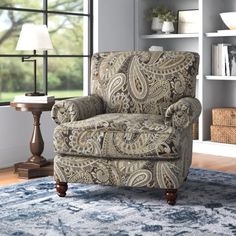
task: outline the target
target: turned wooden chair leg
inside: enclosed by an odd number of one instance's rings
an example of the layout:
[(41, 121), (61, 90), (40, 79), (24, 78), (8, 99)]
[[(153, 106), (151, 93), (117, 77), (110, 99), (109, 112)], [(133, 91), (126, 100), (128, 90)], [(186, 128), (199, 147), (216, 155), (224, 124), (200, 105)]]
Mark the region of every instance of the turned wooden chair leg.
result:
[(177, 196), (177, 189), (167, 189), (165, 192), (165, 197), (167, 201), (168, 204), (171, 205), (175, 205)]
[(57, 182), (56, 185), (56, 189), (58, 196), (63, 197), (67, 196), (66, 195), (66, 192), (68, 188), (68, 184), (65, 182)]

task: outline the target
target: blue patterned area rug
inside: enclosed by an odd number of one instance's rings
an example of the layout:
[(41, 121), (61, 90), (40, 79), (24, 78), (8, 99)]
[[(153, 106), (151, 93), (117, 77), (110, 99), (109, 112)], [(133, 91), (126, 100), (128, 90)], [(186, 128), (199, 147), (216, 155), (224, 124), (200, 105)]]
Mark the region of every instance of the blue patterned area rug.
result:
[(177, 205), (173, 206), (167, 205), (163, 197), (163, 192), (159, 190), (109, 187), (91, 185), (71, 184), (65, 198), (60, 198), (55, 194), (53, 178), (49, 177), (43, 178), (7, 187), (0, 188), (0, 235), (20, 235), (24, 236), (39, 235), (44, 236), (48, 235), (57, 236), (63, 235), (74, 236), (91, 236), (112, 235), (116, 236), (167, 235), (188, 235), (205, 236), (218, 235), (222, 236), (227, 235), (236, 235), (236, 175), (204, 170), (191, 169), (188, 180), (179, 191)]

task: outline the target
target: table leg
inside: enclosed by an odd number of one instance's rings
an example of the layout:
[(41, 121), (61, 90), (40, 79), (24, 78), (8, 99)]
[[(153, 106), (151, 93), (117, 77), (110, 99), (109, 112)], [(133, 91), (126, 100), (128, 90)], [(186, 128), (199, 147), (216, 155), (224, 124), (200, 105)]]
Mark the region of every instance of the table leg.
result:
[(41, 134), (40, 125), (40, 119), (42, 112), (38, 111), (33, 111), (35, 112), (32, 112), (34, 120), (33, 128), (33, 132), (32, 137), (30, 143), (30, 149), (32, 154), (33, 154), (28, 160), (28, 162), (39, 166), (43, 166), (47, 164), (47, 160), (42, 156), (41, 155), (44, 149), (44, 144), (43, 139)]
[(41, 177), (51, 175), (53, 175), (53, 163), (48, 161), (42, 156), (41, 155), (44, 149), (44, 144), (40, 128), (40, 117), (42, 113), (43, 112), (37, 111), (33, 111), (32, 113), (34, 118), (33, 129), (32, 137), (30, 143), (30, 148), (32, 155), (26, 162), (19, 163), (15, 164), (15, 172), (18, 173), (18, 177), (23, 178), (28, 178), (28, 179), (37, 177)]

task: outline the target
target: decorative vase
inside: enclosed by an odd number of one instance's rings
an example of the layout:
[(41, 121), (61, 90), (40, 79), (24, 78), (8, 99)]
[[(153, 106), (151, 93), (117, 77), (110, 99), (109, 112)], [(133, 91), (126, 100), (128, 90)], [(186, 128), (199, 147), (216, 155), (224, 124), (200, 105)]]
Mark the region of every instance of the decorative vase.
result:
[(174, 31), (174, 27), (173, 22), (168, 21), (164, 21), (162, 28), (162, 31), (166, 33), (167, 34), (168, 34)]
[(152, 22), (151, 28), (152, 30), (157, 32), (157, 34), (160, 34), (162, 29), (163, 21), (158, 17), (153, 17)]

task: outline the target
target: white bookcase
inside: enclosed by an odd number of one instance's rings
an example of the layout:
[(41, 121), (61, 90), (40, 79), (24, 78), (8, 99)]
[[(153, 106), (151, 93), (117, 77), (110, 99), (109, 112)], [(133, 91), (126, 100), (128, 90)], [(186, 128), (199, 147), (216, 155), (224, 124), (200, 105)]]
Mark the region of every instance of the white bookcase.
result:
[[(135, 0), (135, 50), (148, 50), (149, 47), (155, 45), (164, 47), (164, 50), (191, 51), (198, 52), (200, 56), (200, 60), (199, 73), (197, 81), (196, 96), (201, 102), (202, 106), (202, 112), (199, 121), (199, 140), (194, 141), (194, 145), (193, 150), (196, 152), (208, 153), (209, 154), (236, 157), (236, 145), (224, 144), (212, 142), (210, 140), (210, 128), (212, 121), (212, 117), (211, 112), (212, 108), (221, 107), (236, 107), (236, 76), (211, 76), (211, 48), (212, 44), (221, 43), (230, 43), (236, 45), (236, 34), (231, 34), (217, 33), (217, 30), (222, 30), (227, 29), (220, 17), (219, 13), (226, 12), (236, 11), (236, 0), (151, 0)], [(164, 5), (173, 10), (177, 14), (178, 10), (198, 9), (200, 14), (199, 29), (199, 33), (193, 34), (165, 34), (158, 35), (151, 31), (151, 22), (146, 19), (146, 13), (149, 8)]]

